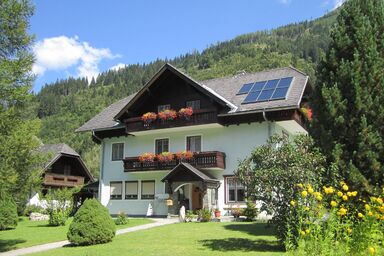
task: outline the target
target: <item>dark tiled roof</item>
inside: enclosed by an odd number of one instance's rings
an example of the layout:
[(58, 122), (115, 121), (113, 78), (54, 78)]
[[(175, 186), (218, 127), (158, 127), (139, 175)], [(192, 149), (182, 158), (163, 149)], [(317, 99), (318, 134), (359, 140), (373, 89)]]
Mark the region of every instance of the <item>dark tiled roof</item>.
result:
[[(220, 78), (197, 82), (200, 86), (224, 99), (236, 107), (236, 110), (232, 109), (229, 113), (238, 113), (252, 111), (258, 111), (278, 109), (294, 109), (298, 108), (308, 80), (308, 76), (300, 71), (292, 67), (286, 67), (249, 74), (245, 74), (229, 77)], [(240, 95), (236, 95), (242, 86), (244, 84), (252, 82), (281, 78), (284, 77), (292, 77), (294, 78), (287, 95), (286, 99), (277, 100), (246, 104), (241, 104), (245, 98), (246, 94)], [(128, 104), (128, 102), (136, 95), (133, 94), (111, 105), (76, 130), (77, 132), (95, 130), (110, 129), (123, 126), (112, 119)]]
[(46, 144), (44, 145), (40, 148), (41, 152), (46, 153), (52, 153), (54, 154), (53, 158), (57, 156), (57, 155), (64, 154), (76, 156), (79, 156), (79, 154), (65, 143), (62, 143), (58, 144)]
[(127, 97), (120, 100), (114, 103), (113, 104), (106, 108), (94, 117), (88, 121), (76, 130), (76, 132), (81, 132), (85, 131), (102, 129), (109, 128), (119, 127), (119, 123), (113, 120), (114, 116), (121, 110), (124, 106), (128, 104), (128, 103), (135, 95), (136, 94), (132, 94)]

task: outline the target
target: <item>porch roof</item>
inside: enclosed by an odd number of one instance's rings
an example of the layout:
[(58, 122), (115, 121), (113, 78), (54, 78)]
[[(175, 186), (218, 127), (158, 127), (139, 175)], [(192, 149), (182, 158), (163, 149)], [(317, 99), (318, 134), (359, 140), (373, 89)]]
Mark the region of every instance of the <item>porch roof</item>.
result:
[(181, 162), (166, 175), (162, 180), (162, 182), (166, 182), (185, 181), (202, 181), (208, 183), (219, 183), (219, 181), (209, 176), (191, 165), (187, 163)]

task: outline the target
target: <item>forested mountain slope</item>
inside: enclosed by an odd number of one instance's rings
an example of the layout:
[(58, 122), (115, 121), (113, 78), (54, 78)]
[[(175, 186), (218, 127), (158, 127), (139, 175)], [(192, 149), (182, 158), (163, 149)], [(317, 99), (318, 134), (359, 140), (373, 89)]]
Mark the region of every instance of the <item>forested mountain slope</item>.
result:
[(312, 81), (315, 80), (314, 73), (315, 68), (329, 42), (329, 33), (338, 13), (333, 12), (316, 20), (287, 25), (270, 31), (262, 31), (239, 36), (232, 40), (213, 45), (202, 52), (192, 52), (170, 60), (157, 60), (147, 64), (130, 65), (125, 68), (115, 71), (110, 70), (102, 73), (94, 80), (90, 81), (89, 86), (87, 80), (83, 78), (76, 79), (70, 78), (46, 85), (41, 90), (34, 98), (30, 107), (30, 115), (38, 115), (42, 122), (40, 137), (44, 143), (66, 143), (79, 152), (94, 175), (98, 177), (99, 153), (99, 146), (92, 142), (90, 134), (79, 134), (74, 132), (75, 129), (113, 102), (126, 96), (136, 91), (145, 84), (158, 69), (167, 61), (188, 74), (197, 80), (203, 80), (211, 78), (233, 75), (240, 71), (253, 72), (267, 69), (292, 65), (302, 70), (311, 76)]

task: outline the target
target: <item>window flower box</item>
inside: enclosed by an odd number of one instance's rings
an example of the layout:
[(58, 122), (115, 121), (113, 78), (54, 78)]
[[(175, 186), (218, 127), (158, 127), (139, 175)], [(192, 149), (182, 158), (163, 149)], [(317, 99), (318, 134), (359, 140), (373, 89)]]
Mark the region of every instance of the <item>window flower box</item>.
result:
[(144, 153), (140, 156), (139, 157), (139, 161), (142, 162), (154, 162), (156, 155), (153, 153)]
[(157, 119), (157, 114), (152, 112), (148, 112), (144, 114), (143, 114), (141, 118), (141, 120), (144, 122), (144, 126), (148, 126), (154, 121)]
[(193, 152), (189, 151), (181, 151), (176, 153), (176, 157), (177, 159), (182, 161), (189, 160), (193, 158)]
[(170, 110), (165, 110), (158, 113), (158, 118), (163, 121), (171, 121), (176, 119), (177, 118), (177, 114), (176, 111), (169, 109)]
[(160, 162), (165, 163), (170, 162), (174, 159), (174, 155), (172, 153), (168, 152), (162, 152), (162, 153), (157, 155), (157, 160)]
[(182, 108), (178, 111), (178, 115), (179, 117), (184, 119), (189, 120), (193, 113), (193, 109), (190, 107), (186, 107), (188, 108)]

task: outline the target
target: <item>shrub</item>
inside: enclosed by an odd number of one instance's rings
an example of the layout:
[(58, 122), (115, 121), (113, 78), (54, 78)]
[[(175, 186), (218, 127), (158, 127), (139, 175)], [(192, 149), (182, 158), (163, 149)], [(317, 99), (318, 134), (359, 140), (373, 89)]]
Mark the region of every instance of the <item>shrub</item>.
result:
[(73, 202), (73, 194), (77, 192), (80, 188), (73, 188), (69, 189), (65, 188), (63, 189), (53, 189), (49, 191), (45, 197), (47, 204), (47, 211), (49, 215), (49, 224), (52, 226), (61, 226), (65, 225), (67, 219), (68, 219), (69, 215), (72, 210)]
[[(307, 136), (301, 135), (295, 137), (292, 142), (285, 138), (280, 136), (273, 136), (269, 139), (267, 144), (258, 147), (252, 152), (250, 156), (240, 162), (235, 174), (239, 180), (246, 188), (246, 193), (249, 198), (261, 201), (261, 211), (265, 211), (272, 216), (271, 222), (276, 226), (276, 236), (282, 244), (286, 234), (287, 222), (290, 217), (290, 213), (289, 202), (294, 194), (294, 186), (298, 183), (311, 183), (316, 188), (322, 181), (322, 177), (325, 173), (326, 160), (318, 148), (316, 148), (311, 138)], [(325, 174), (330, 177), (330, 173)]]
[(12, 198), (2, 198), (4, 199), (0, 199), (0, 230), (10, 229), (11, 228), (15, 228), (17, 225), (18, 218), (17, 211), (17, 207), (15, 203)]
[(185, 220), (187, 222), (192, 222), (193, 219), (197, 217), (198, 217), (192, 210), (188, 210), (186, 211)]
[(110, 216), (108, 210), (103, 206), (95, 199), (87, 199), (83, 204), (75, 215), (73, 221), (70, 226), (67, 235), (68, 240), (72, 243), (76, 245), (90, 245), (95, 244), (106, 243), (111, 241), (115, 235), (116, 228), (114, 222)]
[(197, 211), (198, 215), (198, 218), (200, 222), (209, 222), (211, 220), (212, 216), (212, 211), (207, 208), (203, 208)]
[(295, 196), (290, 202), (290, 219), (288, 223), (286, 237), (285, 241), (286, 249), (294, 255), (366, 255), (371, 254), (384, 255), (384, 251), (382, 238), (384, 237), (384, 207), (383, 198), (384, 194), (378, 197), (372, 197), (367, 201), (363, 198), (359, 198), (359, 191), (349, 191), (349, 186), (343, 182), (338, 189), (331, 187), (323, 187), (323, 191), (317, 191), (313, 190), (311, 185), (298, 184)]
[(23, 214), (26, 216), (30, 216), (30, 215), (32, 212), (45, 214), (47, 212), (43, 207), (36, 205), (27, 205), (25, 209), (24, 210)]
[(124, 225), (128, 223), (129, 221), (125, 213), (126, 212), (121, 211), (120, 213), (119, 211), (117, 218), (114, 220), (116, 225)]
[(245, 217), (246, 215), (246, 221), (254, 221), (256, 218), (258, 214), (258, 209), (257, 209), (255, 204), (251, 201), (247, 201), (246, 206), (242, 213)]
[(55, 211), (57, 210), (50, 212), (49, 217), (49, 225), (52, 226), (64, 226), (68, 218), (68, 213), (65, 211)]

